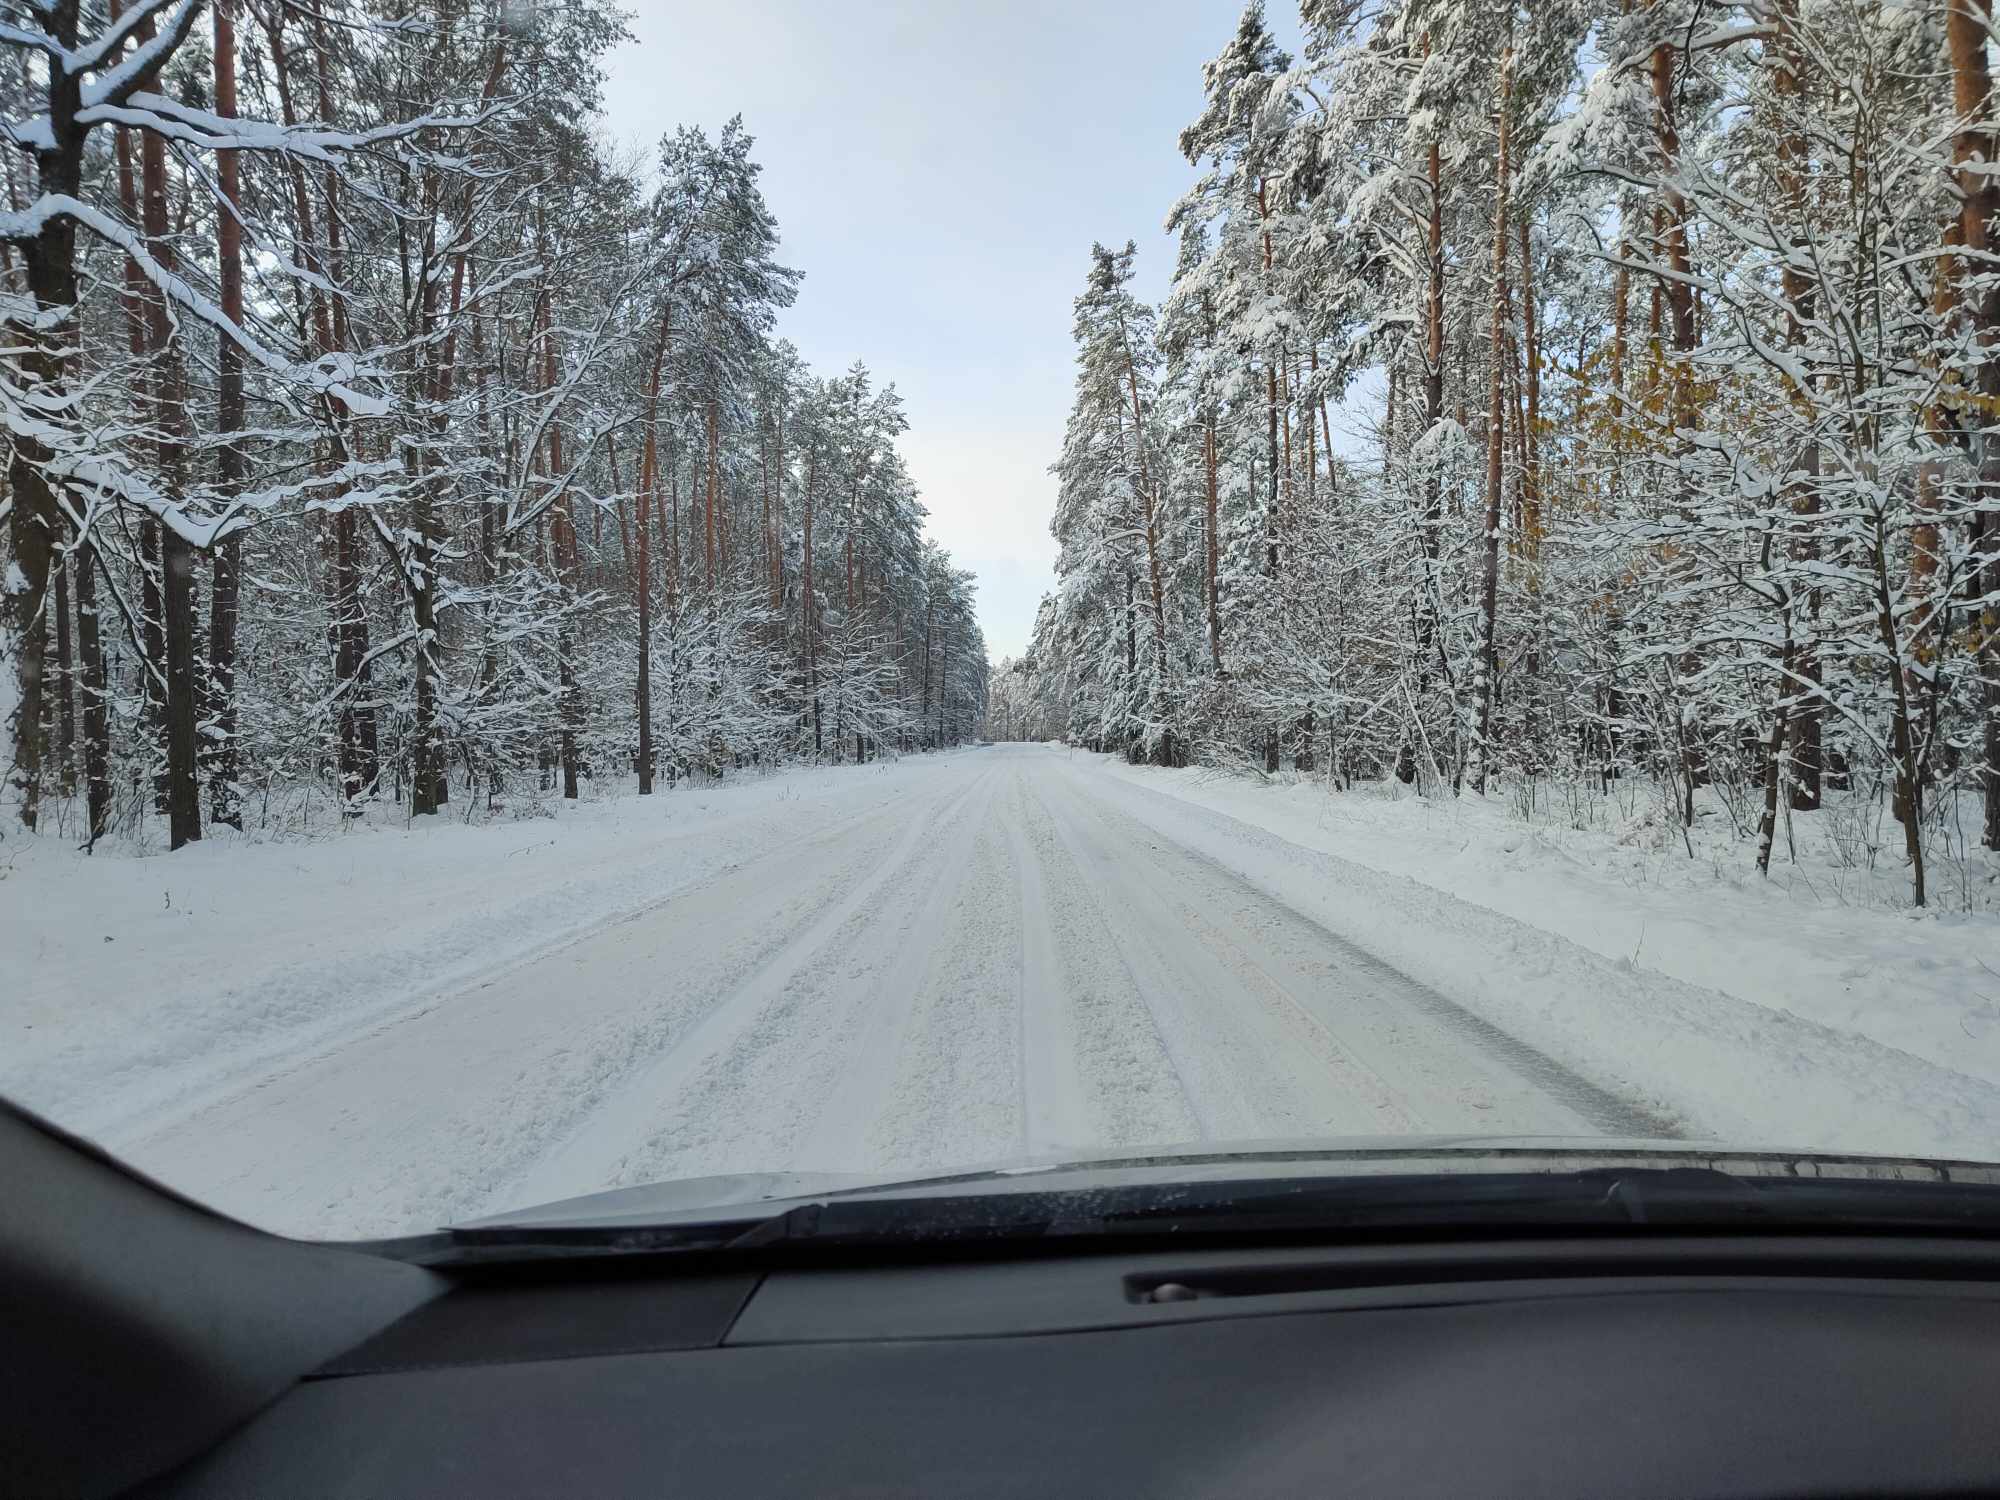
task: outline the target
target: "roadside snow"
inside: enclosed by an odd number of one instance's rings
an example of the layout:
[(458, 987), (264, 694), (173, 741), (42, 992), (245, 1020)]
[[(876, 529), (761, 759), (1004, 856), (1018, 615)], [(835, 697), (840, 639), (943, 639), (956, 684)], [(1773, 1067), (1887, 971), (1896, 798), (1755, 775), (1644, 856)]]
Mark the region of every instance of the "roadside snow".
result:
[[(2000, 913), (1909, 909), (1900, 867), (1869, 871), (1842, 867), (1825, 826), (1838, 811), (1796, 816), (1801, 863), (1787, 863), (1782, 839), (1769, 881), (1757, 876), (1747, 844), (1697, 830), (1691, 859), (1673, 828), (1643, 803), (1621, 818), (1615, 798), (1602, 803), (1603, 826), (1575, 827), (1567, 809), (1546, 810), (1530, 821), (1501, 797), (1426, 800), (1394, 787), (1331, 791), (1323, 780), (1289, 777), (1275, 781), (1129, 766), (1112, 758), (1090, 757), (1106, 776), (1224, 813), (1309, 849), (1409, 879), (1559, 936), (1643, 974), (1658, 974), (1869, 1039), (1985, 1081), (2000, 1085)], [(2000, 862), (1973, 857), (1964, 878), (1979, 887), (1995, 887)], [(2000, 1156), (2000, 1121), (1993, 1122), (1992, 1154)], [(1988, 889), (1984, 904), (2000, 902), (2000, 890)]]
[(860, 817), (905, 794), (906, 770), (880, 765), (743, 775), (724, 783), (689, 783), (646, 800), (633, 795), (535, 807), (532, 815), (475, 826), (444, 817), (431, 827), (361, 823), (309, 841), (258, 841), (220, 829), (176, 854), (135, 857), (114, 843), (89, 856), (61, 840), (14, 834), (0, 847), (0, 1092), (78, 1130), (120, 1139), (190, 1106), (220, 1087), (521, 963), (845, 817)]

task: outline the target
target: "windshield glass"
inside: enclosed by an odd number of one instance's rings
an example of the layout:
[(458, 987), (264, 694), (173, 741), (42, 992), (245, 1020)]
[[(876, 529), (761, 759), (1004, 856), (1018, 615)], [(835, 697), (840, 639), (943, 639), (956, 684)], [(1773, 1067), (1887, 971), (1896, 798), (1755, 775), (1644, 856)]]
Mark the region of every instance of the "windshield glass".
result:
[(1132, 1153), (1427, 1144), (1434, 1164), (1528, 1142), (2000, 1159), (2000, 491), (1995, 46), (1986, 5), (1506, 5), (1452, 0), (917, 4), (85, 0), (4, 6), (0, 546), (0, 1093), (231, 1215), (307, 1237), (391, 1236), (609, 1189), (737, 1173), (792, 1193), (824, 1174), (875, 1180)]

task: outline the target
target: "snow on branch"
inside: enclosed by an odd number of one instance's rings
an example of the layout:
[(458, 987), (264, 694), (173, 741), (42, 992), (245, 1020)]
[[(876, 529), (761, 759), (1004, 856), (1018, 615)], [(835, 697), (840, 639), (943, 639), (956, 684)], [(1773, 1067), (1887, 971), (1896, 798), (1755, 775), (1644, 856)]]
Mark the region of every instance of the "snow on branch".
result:
[(357, 368), (351, 357), (325, 358), (312, 365), (296, 365), (263, 345), (180, 276), (157, 263), (144, 238), (114, 218), (67, 194), (47, 194), (25, 210), (0, 214), (0, 239), (18, 242), (35, 238), (50, 218), (67, 217), (124, 251), (141, 273), (173, 304), (221, 333), (258, 364), (279, 377), (333, 397), (358, 416), (382, 416), (392, 408), (387, 398), (354, 389), (347, 381)]

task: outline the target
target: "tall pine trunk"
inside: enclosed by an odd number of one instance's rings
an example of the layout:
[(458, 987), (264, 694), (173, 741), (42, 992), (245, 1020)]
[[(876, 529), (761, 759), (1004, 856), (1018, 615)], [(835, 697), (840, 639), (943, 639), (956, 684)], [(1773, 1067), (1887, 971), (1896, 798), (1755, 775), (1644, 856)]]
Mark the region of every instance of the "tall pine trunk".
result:
[[(1821, 665), (1814, 638), (1821, 590), (1808, 581), (1801, 599), (1788, 601), (1788, 607), (1802, 610), (1803, 639), (1794, 649), (1788, 628), (1787, 656), (1778, 710), (1791, 701), (1789, 731), (1772, 730), (1774, 745), (1790, 739), (1790, 806), (1798, 812), (1818, 809), (1822, 794), (1822, 705), (1819, 698)], [(1804, 123), (1806, 54), (1798, 35), (1798, 0), (1777, 0), (1775, 13), (1779, 29), (1773, 93), (1781, 112), (1777, 150), (1780, 212), (1796, 246), (1807, 246), (1811, 232), (1806, 184), (1810, 166), (1810, 148)], [(1787, 344), (1796, 348), (1806, 343), (1806, 328), (1815, 314), (1815, 287), (1789, 258), (1780, 278), (1785, 307)], [(1791, 511), (1803, 517), (1817, 516), (1821, 510), (1819, 443), (1809, 434), (1787, 488)], [(1818, 524), (1809, 520), (1799, 528), (1796, 554), (1800, 561), (1815, 563), (1819, 557)], [(1810, 388), (1792, 392), (1801, 420), (1811, 426), (1815, 405)], [(1768, 867), (1768, 847), (1761, 857)]]
[[(237, 635), (240, 599), (240, 539), (232, 534), (215, 549), (211, 590), (209, 783), (212, 821), (235, 827), (242, 826), (237, 789), (239, 770), (236, 680)], [(241, 352), (231, 338), (217, 337), (217, 424), (224, 441), (216, 457), (217, 493), (226, 500), (240, 491), (245, 475), (244, 452), (231, 438), (245, 426), (245, 403)], [(235, 216), (239, 203), (238, 153), (220, 151), (217, 166), (223, 201), (218, 210), (217, 249), (223, 315), (238, 324), (243, 316), (241, 229)], [(212, 22), (216, 114), (226, 119), (237, 118), (234, 16), (236, 0), (215, 0)]]
[(1497, 154), (1492, 265), (1493, 278), (1490, 341), (1489, 400), (1482, 563), (1480, 638), (1477, 684), (1478, 719), (1473, 776), (1473, 791), (1484, 795), (1493, 754), (1493, 713), (1498, 674), (1497, 605), (1504, 446), (1504, 360), (1506, 345), (1506, 287), (1510, 169), (1510, 99), (1513, 61), (1511, 45), (1501, 55), (1496, 105)]
[(1949, 0), (1946, 29), (1953, 80), (1953, 112), (1962, 125), (1954, 141), (1954, 164), (1960, 196), (1958, 265), (1982, 275), (1984, 286), (1959, 298), (1981, 356), (1977, 376), (1977, 411), (1971, 422), (1977, 495), (1975, 592), (1986, 598), (1974, 630), (1974, 662), (1983, 686), (1985, 806), (1982, 840), (1989, 849), (2000, 850), (2000, 602), (2000, 526), (2000, 440), (1991, 431), (1994, 410), (2000, 409), (2000, 283), (1986, 263), (1994, 251), (1992, 224), (2000, 209), (2000, 154), (1987, 50), (1993, 29), (1993, 0)]
[[(1424, 479), (1418, 524), (1419, 544), (1423, 559), (1422, 592), (1416, 608), (1415, 723), (1408, 725), (1397, 754), (1396, 775), (1405, 785), (1417, 779), (1417, 738), (1422, 732), (1421, 718), (1428, 698), (1432, 658), (1438, 647), (1438, 573), (1443, 502), (1441, 478), (1434, 465)], [(1425, 347), (1422, 426), (1419, 441), (1435, 430), (1444, 415), (1445, 379), (1445, 270), (1441, 144), (1433, 139), (1426, 156), (1427, 207), (1426, 242)]]
[[(176, 525), (159, 527), (165, 688), (166, 798), (170, 845), (174, 850), (202, 837), (197, 773), (198, 697), (195, 640), (195, 550)], [(186, 393), (180, 356), (164, 298), (157, 294), (147, 297), (147, 344), (153, 367), (153, 414), (160, 485), (169, 503), (179, 504), (186, 489)], [(157, 133), (143, 133), (140, 149), (142, 222), (149, 255), (171, 275), (177, 260), (169, 233), (165, 143)], [(142, 39), (152, 28), (141, 26)]]

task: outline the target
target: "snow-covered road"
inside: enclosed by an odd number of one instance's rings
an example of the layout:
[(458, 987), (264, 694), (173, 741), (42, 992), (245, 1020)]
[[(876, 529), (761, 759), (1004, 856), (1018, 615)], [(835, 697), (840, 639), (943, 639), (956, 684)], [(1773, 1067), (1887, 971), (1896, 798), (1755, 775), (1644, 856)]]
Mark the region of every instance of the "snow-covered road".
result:
[[(592, 820), (350, 837), (296, 855), (282, 845), (204, 851), (201, 863), (48, 866), (41, 897), (60, 902), (69, 880), (99, 908), (78, 924), (22, 923), (49, 947), (16, 1006), (16, 1057), (0, 1060), (0, 1087), (224, 1210), (288, 1232), (348, 1236), (407, 1232), (524, 1204), (646, 1181), (756, 1170), (916, 1172), (1145, 1144), (1414, 1133), (1713, 1138), (1749, 1144), (1990, 1155), (2000, 1111), (1996, 1085), (1872, 1040), (1599, 955), (1528, 921), (1314, 847), (1307, 830), (1257, 826), (1081, 751), (1006, 745), (873, 767), (814, 771), (598, 806)], [(256, 911), (231, 925), (205, 912)]]
[(126, 1145), (139, 1161), (166, 1163), (175, 1184), (274, 1226), (400, 1231), (515, 1204), (649, 1180), (758, 1169), (919, 1171), (1108, 1145), (1406, 1132), (1654, 1135), (1674, 1127), (1361, 950), (1351, 940), (1177, 839), (1144, 794), (1058, 749), (1004, 746), (921, 764), (893, 802), (817, 823), (715, 876), (510, 970), (255, 1072)]

